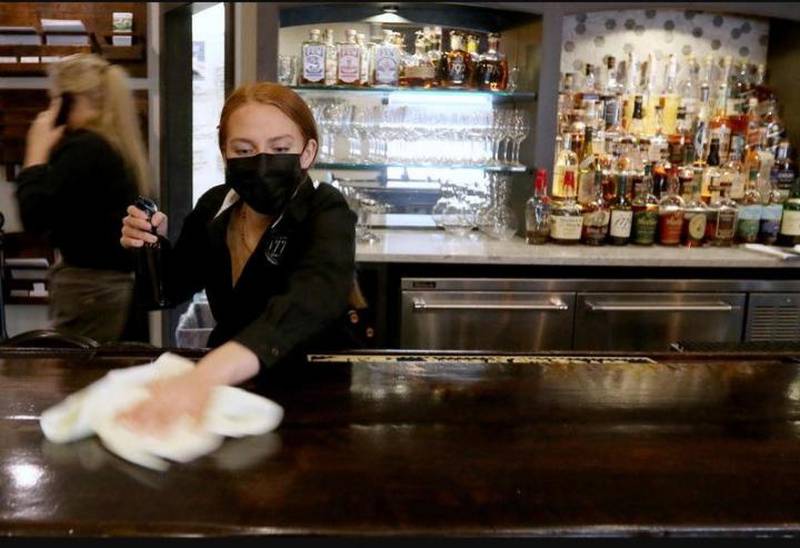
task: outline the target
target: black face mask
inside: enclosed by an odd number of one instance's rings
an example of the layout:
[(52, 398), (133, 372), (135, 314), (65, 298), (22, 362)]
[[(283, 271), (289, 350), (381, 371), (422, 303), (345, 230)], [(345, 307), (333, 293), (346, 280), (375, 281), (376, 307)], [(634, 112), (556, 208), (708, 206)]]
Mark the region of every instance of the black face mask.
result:
[(226, 169), (226, 184), (233, 188), (245, 202), (257, 212), (268, 215), (274, 215), (280, 213), (287, 205), (297, 187), (306, 177), (300, 165), (300, 154), (291, 154), (287, 153), (277, 154), (260, 153), (252, 156), (228, 159)]

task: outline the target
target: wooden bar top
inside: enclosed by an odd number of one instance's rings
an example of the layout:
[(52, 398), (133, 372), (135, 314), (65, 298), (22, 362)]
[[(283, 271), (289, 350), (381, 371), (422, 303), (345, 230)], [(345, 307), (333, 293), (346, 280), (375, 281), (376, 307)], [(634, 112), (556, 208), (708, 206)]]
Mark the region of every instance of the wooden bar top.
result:
[(38, 422), (40, 412), (116, 368), (146, 363), (155, 357), (139, 354), (0, 350), (0, 536), (99, 536), (278, 535), (498, 537), (572, 535), (676, 535), (681, 536), (800, 535), (800, 360), (789, 354), (747, 355), (649, 354), (652, 359), (616, 360), (516, 357), (486, 360), (470, 355), (430, 359), (384, 354), (391, 359), (358, 358), (345, 363), (323, 360), (269, 373), (258, 383), (246, 386), (281, 404), (287, 414), (275, 433), (225, 442), (216, 452), (187, 464), (174, 464), (164, 474), (128, 464), (104, 449), (96, 437), (62, 446), (45, 441)]

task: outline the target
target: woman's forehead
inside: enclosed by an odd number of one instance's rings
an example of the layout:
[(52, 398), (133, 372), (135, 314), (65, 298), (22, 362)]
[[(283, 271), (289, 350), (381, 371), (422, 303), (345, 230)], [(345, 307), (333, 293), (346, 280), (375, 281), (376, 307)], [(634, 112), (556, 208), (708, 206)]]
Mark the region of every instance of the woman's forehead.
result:
[(301, 134), (297, 125), (285, 114), (278, 107), (250, 102), (235, 110), (231, 115), (228, 122), (228, 139), (245, 138), (253, 140), (269, 140), (281, 136), (287, 135), (297, 138), (301, 138)]

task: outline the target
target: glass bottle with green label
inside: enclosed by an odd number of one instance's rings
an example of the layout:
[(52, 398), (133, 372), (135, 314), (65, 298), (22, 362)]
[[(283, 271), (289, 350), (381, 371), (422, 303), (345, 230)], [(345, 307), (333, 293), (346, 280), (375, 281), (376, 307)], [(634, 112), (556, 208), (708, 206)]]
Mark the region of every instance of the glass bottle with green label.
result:
[(789, 196), (783, 205), (783, 213), (780, 230), (777, 243), (783, 246), (794, 246), (800, 244), (800, 177), (794, 179)]
[(631, 239), (632, 243), (639, 245), (651, 245), (655, 243), (656, 232), (658, 223), (658, 201), (652, 193), (653, 185), (653, 178), (651, 172), (651, 165), (647, 163), (644, 167), (644, 173), (641, 184), (632, 202), (633, 220)]

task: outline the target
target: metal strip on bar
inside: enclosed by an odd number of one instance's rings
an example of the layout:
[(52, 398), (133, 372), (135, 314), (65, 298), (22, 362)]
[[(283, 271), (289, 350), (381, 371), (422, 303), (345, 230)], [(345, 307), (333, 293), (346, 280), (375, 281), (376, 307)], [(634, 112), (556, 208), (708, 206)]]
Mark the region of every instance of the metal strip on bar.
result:
[(548, 304), (498, 304), (466, 303), (430, 304), (426, 303), (424, 299), (419, 298), (415, 298), (413, 304), (414, 311), (431, 310), (517, 310), (540, 311), (566, 311), (570, 307), (561, 301), (553, 301)]
[(722, 302), (711, 303), (679, 304), (672, 305), (666, 304), (598, 304), (590, 301), (586, 301), (587, 307), (592, 311), (619, 311), (642, 312), (681, 312), (685, 311), (706, 312), (731, 312), (738, 307)]

